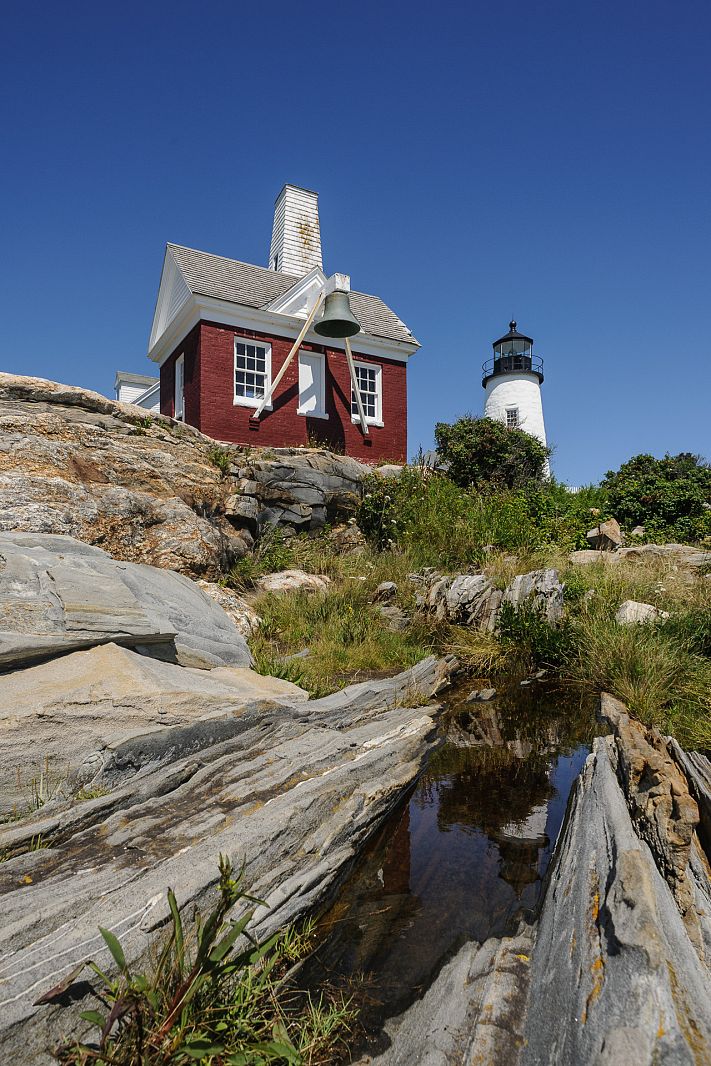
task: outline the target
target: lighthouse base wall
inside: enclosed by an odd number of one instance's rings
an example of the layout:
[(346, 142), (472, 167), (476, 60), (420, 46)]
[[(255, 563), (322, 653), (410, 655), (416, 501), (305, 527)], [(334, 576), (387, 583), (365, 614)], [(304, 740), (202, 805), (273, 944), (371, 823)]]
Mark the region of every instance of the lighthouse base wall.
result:
[(542, 444), (547, 446), (542, 404), (540, 384), (537, 375), (521, 373), (517, 374), (496, 375), (487, 381), (484, 417), (507, 423), (507, 409), (518, 408), (518, 427), (538, 439)]

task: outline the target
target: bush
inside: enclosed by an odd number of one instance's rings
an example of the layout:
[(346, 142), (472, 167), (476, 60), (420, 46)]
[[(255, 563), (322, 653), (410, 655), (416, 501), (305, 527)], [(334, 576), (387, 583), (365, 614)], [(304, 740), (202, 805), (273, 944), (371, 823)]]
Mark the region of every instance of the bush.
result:
[(711, 503), (711, 468), (705, 460), (690, 453), (681, 453), (675, 456), (666, 455), (662, 460), (646, 454), (636, 456), (622, 465), (618, 471), (608, 471), (602, 483), (608, 494), (610, 510), (627, 531), (638, 525), (645, 526), (645, 540), (672, 540), (686, 542), (701, 542), (711, 536), (711, 511), (705, 505)]
[(448, 475), (458, 486), (482, 488), (488, 486), (511, 489), (523, 487), (532, 482), (543, 480), (550, 451), (534, 437), (519, 429), (510, 429), (496, 420), (466, 416), (452, 424), (438, 423), (435, 427), (435, 437), (439, 458), (448, 464)]

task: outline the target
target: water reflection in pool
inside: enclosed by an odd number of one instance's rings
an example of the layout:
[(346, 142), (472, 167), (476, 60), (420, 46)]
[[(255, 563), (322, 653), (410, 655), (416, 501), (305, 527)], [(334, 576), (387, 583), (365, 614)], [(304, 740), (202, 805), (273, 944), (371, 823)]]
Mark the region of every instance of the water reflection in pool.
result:
[(594, 729), (593, 700), (538, 685), (504, 692), (489, 704), (465, 704), (464, 693), (452, 693), (440, 728), (444, 739), (409, 798), (391, 816), (364, 853), (321, 924), (321, 945), (303, 975), (311, 988), (327, 982), (352, 988), (356, 977), (366, 1042), (375, 1045), (384, 1019), (401, 1012), (428, 987), (445, 961), (465, 942), (513, 932), (521, 918), (532, 918), (572, 784), (588, 753)]

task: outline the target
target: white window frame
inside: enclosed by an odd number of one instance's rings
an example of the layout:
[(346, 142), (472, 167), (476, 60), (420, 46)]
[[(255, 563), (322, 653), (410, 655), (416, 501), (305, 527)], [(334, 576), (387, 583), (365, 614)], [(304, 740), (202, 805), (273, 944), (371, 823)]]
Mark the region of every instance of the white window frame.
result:
[[(375, 396), (376, 402), (375, 404), (376, 414), (375, 418), (366, 414), (366, 424), (378, 427), (384, 427), (382, 411), (383, 411), (382, 382), (382, 365), (378, 363), (354, 360), (354, 366), (356, 369), (360, 367), (366, 369), (375, 371), (375, 379), (376, 389)], [(351, 422), (354, 424), (360, 424), (360, 419), (358, 414), (354, 414), (351, 409)], [(351, 391), (350, 403), (352, 409), (353, 397), (353, 387)]]
[[(520, 409), (518, 405), (513, 405), (505, 407), (505, 423), (507, 428), (520, 428), (521, 424), (520, 413)], [(511, 423), (509, 421), (509, 414), (515, 414), (515, 422)]]
[(326, 410), (325, 398), (326, 388), (326, 380), (327, 366), (326, 357), (324, 353), (305, 351), (300, 350), (298, 356), (298, 376), (297, 380), (298, 394), (299, 400), (301, 395), (300, 384), (300, 373), (301, 359), (302, 355), (310, 359), (319, 359), (321, 362), (321, 386), (318, 398), (318, 408), (314, 411), (303, 410), (299, 404), (296, 414), (306, 417), (323, 419), (327, 420), (329, 416)]
[[(182, 353), (175, 359), (174, 372), (174, 418), (177, 420), (185, 421), (185, 364), (184, 353)], [(180, 408), (178, 408), (178, 396), (180, 396)], [(178, 390), (178, 381), (180, 381), (180, 390)]]
[[(263, 397), (247, 397), (238, 395), (236, 389), (237, 357), (237, 343), (251, 344), (265, 350), (265, 391), (264, 396), (268, 394), (271, 388), (272, 374), (272, 347), (270, 343), (254, 338), (235, 334), (233, 349), (233, 371), (232, 375), (233, 395), (233, 405), (249, 407), (255, 409), (260, 406)], [(265, 410), (272, 410), (272, 402), (265, 405)]]

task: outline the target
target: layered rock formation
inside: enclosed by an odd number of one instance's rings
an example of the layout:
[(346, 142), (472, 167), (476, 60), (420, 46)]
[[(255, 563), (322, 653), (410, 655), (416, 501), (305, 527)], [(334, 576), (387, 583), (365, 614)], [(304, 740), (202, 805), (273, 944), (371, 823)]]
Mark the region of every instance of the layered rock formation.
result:
[[(0, 829), (0, 890), (4, 920), (0, 932), (0, 1042), (6, 1062), (50, 1062), (47, 1050), (63, 1034), (88, 1028), (78, 1020), (78, 1011), (91, 1005), (86, 984), (77, 986), (74, 1007), (34, 1006), (36, 1000), (87, 958), (112, 968), (97, 927), (108, 927), (120, 937), (130, 963), (146, 953), (168, 916), (166, 888), (173, 885), (181, 907), (208, 904), (216, 881), (218, 854), (230, 854), (238, 867), (244, 860), (248, 885), (266, 904), (258, 910), (255, 931), (263, 936), (307, 912), (329, 889), (369, 833), (419, 771), (435, 729), (432, 709), (406, 706), (409, 700), (419, 704), (446, 682), (452, 664), (432, 658), (393, 679), (354, 686), (321, 700), (267, 706), (250, 702), (181, 729), (168, 728), (115, 745), (110, 765), (94, 778), (95, 785), (109, 784), (112, 792), (84, 802), (60, 805)], [(42, 850), (30, 850), (38, 838), (43, 842)]]
[(39, 379), (0, 374), (0, 530), (65, 534), (105, 549), (115, 558), (146, 563), (209, 579), (217, 578), (252, 546), (255, 532), (269, 524), (288, 524), (305, 530), (352, 514), (367, 469), (351, 459), (319, 450), (293, 449), (265, 452), (219, 444), (181, 422), (109, 400), (99, 394)]

